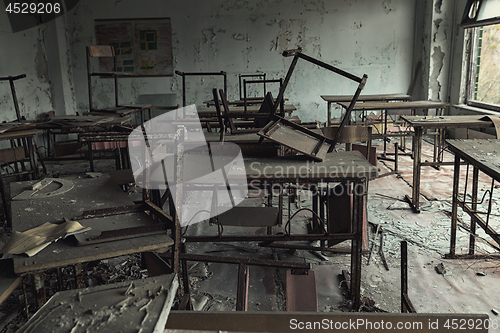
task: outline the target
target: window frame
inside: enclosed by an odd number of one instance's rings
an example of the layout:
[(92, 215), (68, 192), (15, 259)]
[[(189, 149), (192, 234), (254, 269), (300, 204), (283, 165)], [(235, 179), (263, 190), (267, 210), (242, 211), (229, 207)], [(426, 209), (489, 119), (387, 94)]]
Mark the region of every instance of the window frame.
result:
[(479, 49), (479, 37), (481, 26), (466, 29), (465, 37), (466, 53), (468, 59), (466, 59), (467, 66), (466, 73), (466, 85), (465, 104), (469, 106), (492, 111), (500, 112), (500, 104), (495, 104), (477, 101), (475, 99), (477, 72), (478, 69), (477, 60)]

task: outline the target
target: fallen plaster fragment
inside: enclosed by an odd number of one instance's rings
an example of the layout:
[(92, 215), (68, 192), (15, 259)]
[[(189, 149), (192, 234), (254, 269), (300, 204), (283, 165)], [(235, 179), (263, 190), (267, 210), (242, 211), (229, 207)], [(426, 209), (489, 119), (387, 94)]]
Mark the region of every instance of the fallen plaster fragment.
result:
[(441, 263), (436, 266), (435, 267), (436, 272), (439, 274), (444, 275), (446, 272), (446, 270), (443, 264)]
[(493, 314), (498, 316), (499, 312), (497, 311), (499, 310), (493, 309), (491, 311)]

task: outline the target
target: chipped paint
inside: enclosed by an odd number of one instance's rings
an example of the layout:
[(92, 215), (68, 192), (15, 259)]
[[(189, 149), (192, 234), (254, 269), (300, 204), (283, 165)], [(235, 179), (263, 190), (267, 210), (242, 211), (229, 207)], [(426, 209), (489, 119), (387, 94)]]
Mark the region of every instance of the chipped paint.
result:
[(440, 80), (438, 79), (440, 75), (442, 69), (445, 56), (446, 53), (442, 52), (440, 45), (436, 47), (434, 47), (432, 55), (432, 63), (433, 61), (432, 71), (430, 77), (430, 100), (440, 100), (441, 86)]
[(391, 0), (385, 0), (382, 2), (382, 6), (383, 8), (385, 13), (388, 14), (393, 11), (392, 7)]
[(305, 32), (305, 21), (301, 19), (285, 19), (275, 23), (277, 23), (280, 29), (280, 30), (277, 36), (271, 43), (271, 51), (277, 51), (281, 52), (287, 49), (296, 48), (298, 47), (303, 48), (305, 47), (305, 42), (304, 38)]
[(232, 36), (233, 39), (239, 41), (245, 41), (249, 42), (250, 40), (250, 38), (248, 34), (236, 33), (235, 32)]

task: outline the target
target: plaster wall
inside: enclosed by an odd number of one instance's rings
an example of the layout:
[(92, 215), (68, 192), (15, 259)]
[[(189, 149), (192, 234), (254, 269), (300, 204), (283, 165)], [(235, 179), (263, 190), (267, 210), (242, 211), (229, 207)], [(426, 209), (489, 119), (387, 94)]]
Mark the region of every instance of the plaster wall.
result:
[[(51, 38), (47, 34), (47, 25), (42, 25), (31, 29), (16, 33), (12, 33), (9, 29), (8, 21), (3, 1), (0, 1), (0, 21), (2, 21), (0, 32), (0, 77), (14, 76), (26, 74), (26, 78), (18, 80), (14, 83), (19, 104), (20, 114), (28, 119), (35, 119), (38, 114), (53, 110), (54, 105), (52, 84), (49, 73), (46, 44), (48, 38)], [(9, 81), (0, 81), (0, 121), (12, 121), (16, 119), (16, 114), (12, 97)]]
[[(86, 0), (79, 3), (66, 17), (69, 34), (68, 47), (71, 53), (71, 63), (75, 89), (76, 111), (87, 111), (88, 103), (85, 70), (85, 46), (95, 44), (94, 19), (156, 17), (170, 17), (172, 24), (174, 69), (187, 72), (226, 71), (228, 75), (228, 99), (238, 98), (238, 74), (265, 72), (268, 78), (284, 77), (292, 60), (281, 56), (283, 50), (301, 47), (304, 53), (359, 76), (368, 74), (368, 81), (363, 93), (407, 93), (412, 75), (413, 56), (414, 16), (415, 2), (406, 0), (357, 0), (351, 1), (285, 0), (263, 1), (227, 0), (205, 1), (140, 1), (125, 0), (109, 1)], [(358, 84), (300, 59), (286, 91), (286, 98), (299, 109), (297, 113), (304, 121), (326, 120), (326, 103), (319, 96), (323, 94), (353, 94)], [(120, 103), (135, 103), (141, 94), (176, 94), (177, 103), (182, 103), (180, 76), (162, 78), (126, 79), (120, 81)], [(193, 77), (187, 80), (187, 103), (201, 105), (204, 100), (211, 99), (211, 88), (222, 88), (221, 78)], [(93, 96), (98, 106), (112, 105), (113, 99), (110, 80), (100, 80), (95, 86)], [(277, 88), (270, 87), (272, 92), (277, 96)]]

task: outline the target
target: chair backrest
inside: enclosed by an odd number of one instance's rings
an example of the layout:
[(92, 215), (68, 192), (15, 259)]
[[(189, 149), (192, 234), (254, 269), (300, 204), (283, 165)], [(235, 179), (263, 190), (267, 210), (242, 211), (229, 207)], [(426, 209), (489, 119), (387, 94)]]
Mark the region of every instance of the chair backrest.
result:
[[(221, 99), (224, 111), (223, 113), (223, 117), (224, 117), (227, 123), (229, 123), (229, 127), (232, 134), (234, 134), (236, 132), (236, 128), (234, 124), (233, 120), (229, 115), (230, 112), (229, 109), (228, 101), (227, 100), (226, 95), (222, 89), (220, 89), (219, 92)], [(217, 105), (218, 103), (216, 102), (215, 104)]]
[(225, 120), (222, 114), (222, 112), (220, 106), (220, 102), (218, 97), (217, 90), (215, 87), (212, 91), (213, 91), (213, 96), (218, 120), (220, 128), (220, 141), (223, 142), (224, 140), (226, 128), (225, 127)]
[(89, 57), (115, 57), (115, 50), (113, 46), (105, 45), (97, 45), (93, 46), (89, 46), (87, 50), (88, 50), (88, 53)]
[(89, 99), (89, 110), (92, 110), (92, 76), (113, 76), (114, 80), (115, 107), (119, 106), (118, 105), (118, 99), (117, 78), (116, 74), (112, 73), (105, 73), (93, 72), (91, 64), (91, 58), (99, 58), (104, 57), (113, 58), (113, 66), (112, 70), (116, 71), (117, 66), (115, 54), (115, 50), (113, 46), (105, 45), (96, 45), (92, 46), (86, 46), (87, 66), (88, 89)]
[[(239, 74), (238, 78), (239, 80), (239, 99), (241, 100), (246, 99), (246, 94), (244, 94), (244, 90), (246, 90), (246, 86), (245, 81), (247, 80), (243, 78), (257, 78), (261, 80), (266, 80), (266, 73), (262, 73), (260, 74)], [(264, 84), (264, 90), (263, 96), (265, 96), (266, 92), (265, 82)]]
[[(260, 107), (258, 112), (260, 113), (267, 114), (271, 115), (273, 112), (273, 97), (271, 92), (268, 92), (264, 98), (264, 99)], [(269, 118), (265, 118), (257, 117), (255, 120), (255, 127), (258, 128), (263, 128), (269, 122)]]

